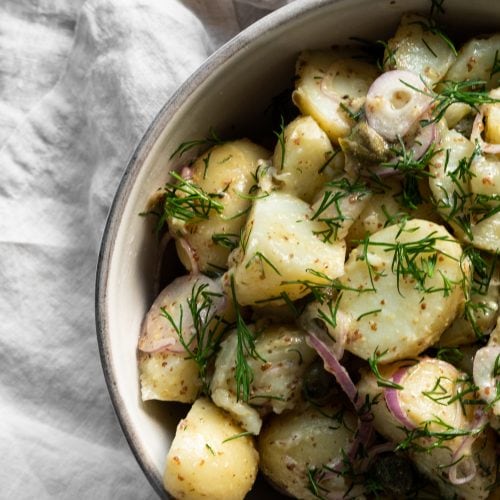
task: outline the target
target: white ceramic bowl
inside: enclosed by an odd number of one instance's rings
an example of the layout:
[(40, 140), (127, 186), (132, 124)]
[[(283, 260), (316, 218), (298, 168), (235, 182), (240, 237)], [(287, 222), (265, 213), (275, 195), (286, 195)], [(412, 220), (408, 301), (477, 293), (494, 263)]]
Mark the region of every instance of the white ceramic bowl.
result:
[[(326, 47), (349, 42), (349, 37), (355, 36), (373, 40), (386, 39), (393, 33), (403, 12), (413, 10), (426, 13), (430, 8), (431, 0), (297, 0), (253, 25), (219, 50), (185, 83), (159, 113), (131, 158), (113, 203), (102, 243), (97, 276), (96, 321), (102, 363), (111, 398), (126, 437), (138, 461), (154, 488), (161, 497), (168, 498), (162, 486), (162, 474), (166, 455), (178, 420), (185, 409), (175, 404), (141, 402), (136, 359), (136, 347), (142, 318), (152, 302), (157, 244), (150, 226), (138, 214), (143, 211), (150, 195), (167, 180), (169, 169), (177, 166), (168, 159), (180, 143), (190, 139), (204, 137), (211, 126), (218, 131), (231, 130), (233, 137), (255, 126), (273, 97), (290, 84), (296, 57), (302, 49)], [(500, 12), (494, 0), (446, 0), (446, 22), (460, 34), (462, 25), (470, 33), (499, 29), (500, 25)], [(261, 492), (250, 494), (252, 498), (278, 498), (276, 492), (265, 494), (265, 485), (258, 488)]]

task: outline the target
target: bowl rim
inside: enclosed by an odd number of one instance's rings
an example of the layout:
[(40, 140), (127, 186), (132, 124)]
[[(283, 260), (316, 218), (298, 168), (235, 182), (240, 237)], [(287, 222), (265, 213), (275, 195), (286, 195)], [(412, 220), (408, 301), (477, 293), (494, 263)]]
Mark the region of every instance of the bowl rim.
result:
[(224, 63), (237, 55), (243, 49), (255, 42), (271, 28), (292, 21), (297, 17), (333, 4), (349, 4), (352, 0), (302, 0), (290, 3), (266, 15), (243, 30), (215, 51), (185, 80), (159, 110), (150, 124), (144, 132), (128, 161), (123, 173), (112, 202), (104, 228), (97, 262), (95, 288), (95, 321), (98, 347), (102, 370), (113, 408), (124, 436), (137, 462), (157, 494), (163, 498), (170, 498), (156, 472), (156, 468), (149, 459), (131, 423), (131, 419), (125, 403), (119, 393), (111, 359), (112, 348), (109, 339), (107, 317), (107, 288), (110, 266), (119, 225), (129, 194), (149, 152), (158, 139), (162, 131), (178, 110), (189, 98), (190, 94), (212, 73)]

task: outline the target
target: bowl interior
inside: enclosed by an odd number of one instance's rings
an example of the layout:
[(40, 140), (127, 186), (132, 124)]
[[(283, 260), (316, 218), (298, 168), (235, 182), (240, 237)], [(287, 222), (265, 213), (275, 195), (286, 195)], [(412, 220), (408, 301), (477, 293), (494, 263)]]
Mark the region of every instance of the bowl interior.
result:
[[(351, 36), (373, 40), (386, 39), (393, 34), (402, 13), (408, 11), (428, 12), (431, 0), (300, 0), (270, 15), (249, 28), (211, 57), (177, 93), (161, 111), (131, 159), (113, 204), (102, 245), (98, 273), (96, 311), (98, 336), (103, 366), (111, 397), (124, 432), (140, 464), (158, 493), (166, 498), (161, 479), (165, 458), (179, 418), (189, 407), (175, 404), (141, 402), (136, 359), (136, 346), (142, 319), (154, 298), (154, 279), (158, 254), (158, 245), (150, 223), (139, 215), (145, 208), (152, 193), (167, 181), (169, 169), (178, 167), (181, 162), (168, 160), (180, 142), (206, 137), (211, 127), (223, 136), (238, 137), (260, 129), (266, 109), (274, 96), (291, 85), (296, 57), (301, 50), (348, 43)], [(455, 0), (448, 2), (445, 23), (458, 32), (459, 25), (466, 25), (468, 33), (491, 31), (500, 25), (500, 11), (491, 0)]]

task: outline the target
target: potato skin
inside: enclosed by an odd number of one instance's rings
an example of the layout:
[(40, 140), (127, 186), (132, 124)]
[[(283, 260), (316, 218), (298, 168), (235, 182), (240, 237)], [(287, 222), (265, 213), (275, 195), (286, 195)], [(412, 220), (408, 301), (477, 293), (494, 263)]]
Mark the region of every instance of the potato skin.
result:
[(214, 405), (210, 400), (203, 398), (196, 401), (185, 418), (179, 422), (176, 434), (167, 456), (164, 477), (164, 486), (176, 499), (201, 500), (238, 500), (243, 499), (254, 483), (258, 468), (258, 454), (250, 437), (242, 436), (228, 440), (242, 432), (241, 428), (225, 413)]
[[(272, 483), (280, 490), (299, 499), (311, 499), (318, 498), (309, 490), (308, 471), (336, 461), (342, 458), (342, 450), (347, 452), (349, 448), (349, 442), (353, 437), (353, 431), (356, 427), (356, 417), (346, 410), (343, 414), (343, 421), (339, 422), (331, 417), (337, 414), (341, 410), (341, 406), (327, 406), (319, 410), (313, 407), (304, 408), (300, 411), (273, 416), (266, 424), (259, 438), (258, 446), (261, 459), (261, 470)], [(321, 485), (345, 493), (348, 488), (344, 478), (337, 476), (328, 484)]]

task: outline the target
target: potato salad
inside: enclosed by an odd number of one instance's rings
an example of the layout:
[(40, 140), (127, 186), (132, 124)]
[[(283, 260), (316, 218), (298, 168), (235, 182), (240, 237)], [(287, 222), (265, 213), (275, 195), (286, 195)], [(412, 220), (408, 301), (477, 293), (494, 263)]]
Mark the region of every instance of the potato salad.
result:
[(164, 465), (164, 487), (176, 499), (243, 500), (260, 474), (277, 492), (299, 499), (488, 499), (499, 498), (497, 437), (500, 426), (500, 325), (498, 321), (500, 226), (500, 34), (483, 34), (453, 43), (432, 14), (406, 13), (389, 41), (352, 39), (348, 46), (305, 50), (297, 56), (293, 87), (283, 95), (269, 134), (252, 138), (222, 138), (211, 128), (206, 138), (182, 143), (172, 156), (181, 166), (152, 198), (147, 212), (155, 217), (159, 243), (177, 254), (182, 271), (159, 292), (144, 320), (137, 347), (142, 399), (187, 403), (186, 416), (179, 423)]

